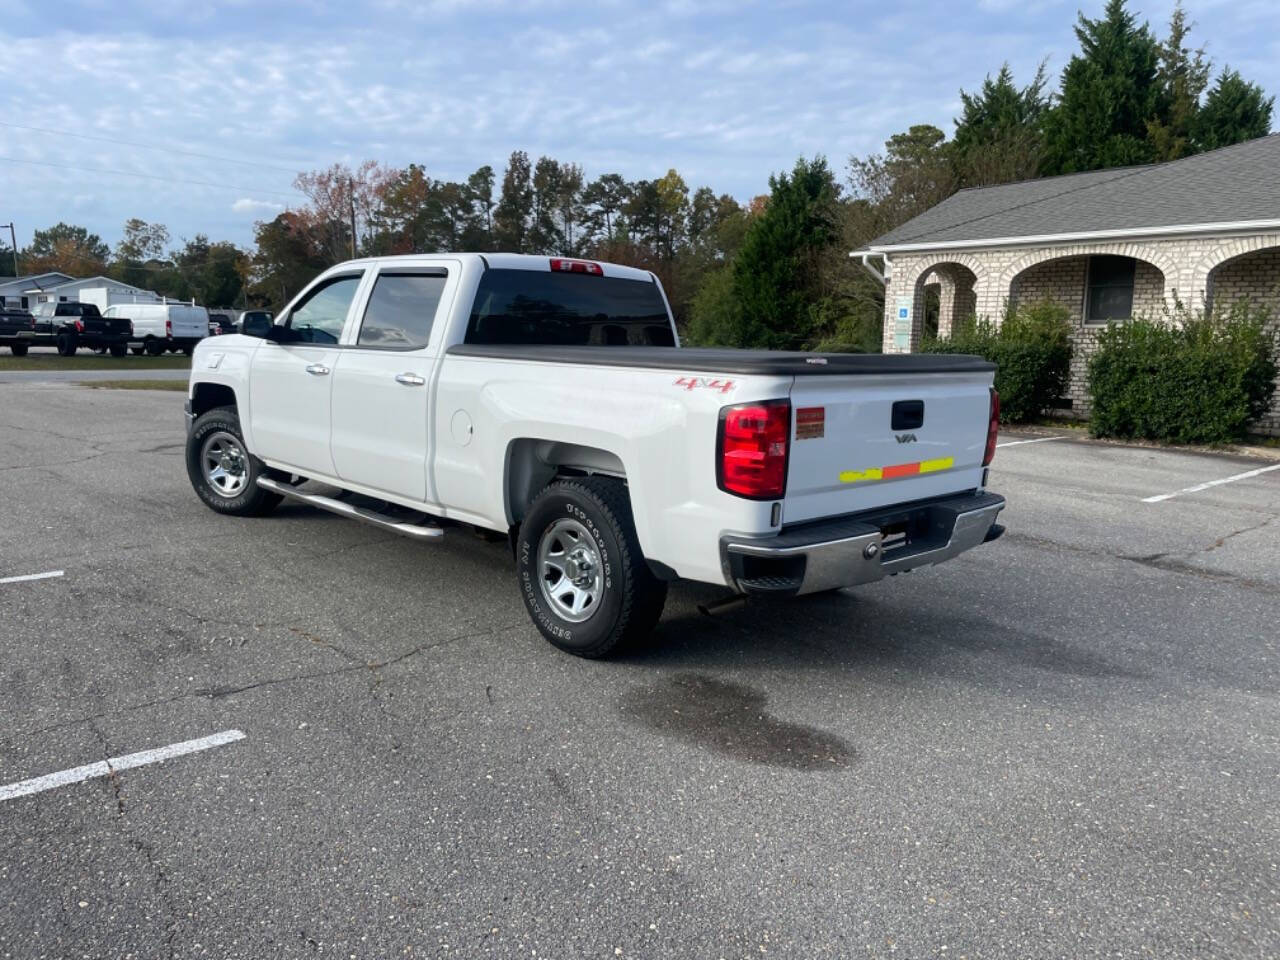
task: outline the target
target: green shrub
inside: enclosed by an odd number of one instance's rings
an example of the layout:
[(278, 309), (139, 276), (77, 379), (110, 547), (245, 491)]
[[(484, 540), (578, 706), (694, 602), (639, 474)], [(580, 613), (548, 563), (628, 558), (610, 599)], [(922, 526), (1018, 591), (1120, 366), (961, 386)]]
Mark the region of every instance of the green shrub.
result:
[(1267, 411), (1276, 385), (1278, 344), (1275, 333), (1267, 330), (1268, 314), (1241, 302), (1228, 309), (1207, 315), (1202, 311), (1191, 311), (1181, 305), (1161, 319), (1140, 318), (1110, 326), (1100, 334), (1096, 353), (1089, 360), (1089, 390), (1092, 400), (1090, 431), (1094, 436), (1137, 438), (1176, 443), (1226, 443), (1243, 439), (1250, 423)]
[(1070, 370), (1071, 350), (1070, 336), (1071, 332), (1070, 314), (1064, 306), (1049, 300), (1008, 311), (999, 327), (986, 318), (972, 320), (946, 338), (927, 340), (921, 348), (924, 352), (980, 355), (996, 364), (995, 386), (1000, 396), (1002, 422), (1025, 422), (1043, 415), (1064, 394)]

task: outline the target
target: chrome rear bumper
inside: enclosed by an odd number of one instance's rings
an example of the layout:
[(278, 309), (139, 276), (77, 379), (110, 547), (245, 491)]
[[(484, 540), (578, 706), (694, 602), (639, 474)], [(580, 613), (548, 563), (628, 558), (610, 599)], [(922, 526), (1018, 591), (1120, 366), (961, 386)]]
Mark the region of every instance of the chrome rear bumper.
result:
[(834, 520), (798, 525), (769, 538), (726, 538), (722, 543), (722, 560), (728, 581), (741, 592), (753, 594), (796, 595), (867, 583), (923, 566), (940, 563), (1004, 533), (995, 518), (1006, 503), (1003, 497), (988, 493), (976, 493), (924, 501)]

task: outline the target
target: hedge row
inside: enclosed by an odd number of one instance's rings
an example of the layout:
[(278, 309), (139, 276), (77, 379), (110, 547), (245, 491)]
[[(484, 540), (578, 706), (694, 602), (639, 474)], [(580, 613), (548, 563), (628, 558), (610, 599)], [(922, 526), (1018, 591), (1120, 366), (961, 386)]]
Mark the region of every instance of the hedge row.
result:
[(1090, 433), (1098, 437), (1138, 438), (1171, 443), (1225, 443), (1243, 440), (1250, 424), (1268, 410), (1275, 388), (1278, 346), (1276, 333), (1268, 329), (1268, 314), (1242, 302), (1225, 311), (1210, 315), (1180, 307), (1168, 316), (1156, 319), (1139, 318), (1111, 325), (1100, 334), (1096, 351), (1088, 361), (1089, 391), (1092, 401)]

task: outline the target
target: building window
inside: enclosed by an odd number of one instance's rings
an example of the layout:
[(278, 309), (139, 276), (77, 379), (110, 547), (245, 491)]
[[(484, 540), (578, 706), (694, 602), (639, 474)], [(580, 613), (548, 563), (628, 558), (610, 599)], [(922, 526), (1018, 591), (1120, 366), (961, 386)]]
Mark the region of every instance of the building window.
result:
[(1085, 322), (1089, 324), (1104, 324), (1114, 321), (1131, 319), (1133, 312), (1134, 282), (1136, 262), (1133, 258), (1118, 256), (1094, 256), (1089, 259), (1087, 281)]

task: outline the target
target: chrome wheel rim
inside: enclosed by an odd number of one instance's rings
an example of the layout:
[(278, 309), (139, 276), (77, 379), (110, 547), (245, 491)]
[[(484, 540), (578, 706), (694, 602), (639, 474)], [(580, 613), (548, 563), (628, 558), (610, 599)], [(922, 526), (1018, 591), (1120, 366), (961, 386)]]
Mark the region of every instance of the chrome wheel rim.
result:
[(543, 599), (565, 621), (580, 623), (590, 618), (600, 606), (604, 588), (603, 562), (600, 547), (586, 526), (574, 519), (562, 518), (551, 525), (542, 535), (538, 550), (538, 568)]
[(204, 442), (201, 453), (201, 464), (206, 481), (215, 494), (224, 498), (234, 498), (243, 492), (248, 482), (248, 458), (241, 443), (236, 437), (224, 431), (217, 431), (209, 436)]

